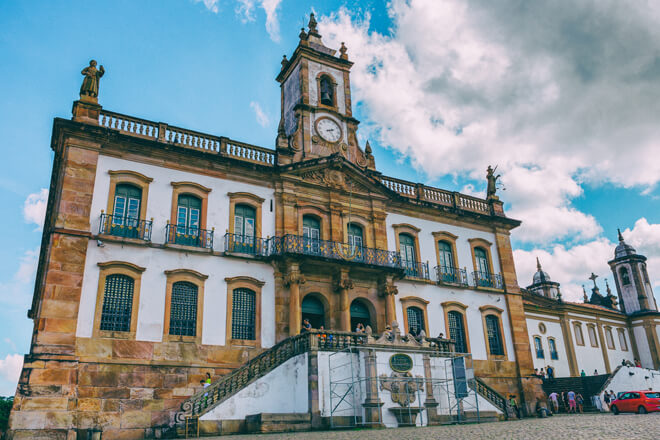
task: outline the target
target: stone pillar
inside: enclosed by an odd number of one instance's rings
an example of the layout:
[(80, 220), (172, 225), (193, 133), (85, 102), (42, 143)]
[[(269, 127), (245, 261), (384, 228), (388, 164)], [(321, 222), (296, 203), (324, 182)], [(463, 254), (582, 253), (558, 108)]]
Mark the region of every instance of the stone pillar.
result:
[(300, 285), (306, 282), (304, 275), (300, 272), (299, 263), (297, 262), (289, 261), (287, 264), (287, 274), (285, 278), (285, 284), (289, 289), (289, 335), (293, 336), (298, 334), (301, 328), (301, 312), (300, 289)]
[(96, 100), (84, 97), (88, 99), (83, 99), (74, 102), (72, 110), (72, 119), (75, 121), (95, 125), (99, 125), (99, 119), (102, 108), (103, 107), (94, 101)]
[(598, 337), (600, 341), (600, 344), (604, 362), (606, 373), (611, 373), (611, 368), (608, 354), (608, 350), (601, 323), (598, 323), (597, 326)]
[(394, 285), (393, 280), (393, 276), (389, 275), (382, 278), (379, 282), (379, 296), (384, 297), (385, 305), (386, 325), (391, 325), (396, 319), (395, 299), (395, 295), (398, 294), (398, 288)]
[(562, 336), (565, 344), (569, 366), (570, 374), (572, 376), (579, 376), (579, 371), (577, 363), (576, 355), (573, 343), (573, 339), (568, 320), (565, 313), (560, 317), (560, 323), (562, 332)]
[(441, 424), (437, 413), (437, 408), (439, 404), (435, 399), (433, 393), (433, 385), (430, 361), (430, 357), (427, 353), (423, 355), (423, 360), (425, 379), (426, 398), (424, 405), (427, 411), (428, 423), (429, 426)]
[(349, 268), (341, 268), (339, 273), (336, 275), (335, 284), (335, 289), (340, 295), (338, 308), (340, 328), (341, 331), (351, 331), (350, 324), (350, 307), (348, 295), (348, 291), (353, 288), (353, 283), (349, 276)]
[(312, 429), (322, 429), (322, 423), (319, 404), (319, 391), (318, 368), (318, 352), (317, 339), (316, 335), (311, 335), (310, 345), (310, 349), (307, 355), (308, 357), (308, 408), (311, 419), (311, 425)]
[(363, 406), (365, 409), (365, 419), (363, 422), (366, 427), (382, 427), (382, 415), (381, 408), (383, 404), (380, 400), (378, 394), (378, 382), (376, 358), (376, 352), (371, 350), (361, 352), (365, 354), (366, 393), (366, 397)]

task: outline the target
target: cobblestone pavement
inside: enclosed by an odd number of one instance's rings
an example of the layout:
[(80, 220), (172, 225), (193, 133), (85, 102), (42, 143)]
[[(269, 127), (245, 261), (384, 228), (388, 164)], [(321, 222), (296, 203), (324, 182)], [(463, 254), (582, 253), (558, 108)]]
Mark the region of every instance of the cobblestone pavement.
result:
[(585, 439), (589, 440), (606, 439), (655, 440), (660, 439), (660, 412), (644, 415), (628, 414), (615, 416), (608, 414), (580, 415), (564, 415), (543, 419), (528, 419), (521, 421), (498, 422), (479, 424), (413, 428), (311, 432), (255, 435), (239, 435), (214, 437), (219, 440), (244, 440), (250, 438), (261, 440), (286, 440), (290, 439), (331, 440), (369, 440), (373, 439), (390, 440), (443, 439), (550, 439)]

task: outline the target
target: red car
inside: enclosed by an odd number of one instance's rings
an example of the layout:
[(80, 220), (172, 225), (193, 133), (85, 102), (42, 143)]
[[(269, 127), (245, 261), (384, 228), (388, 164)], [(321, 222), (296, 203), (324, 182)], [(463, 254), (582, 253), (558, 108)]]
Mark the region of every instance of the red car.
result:
[(621, 412), (635, 412), (641, 414), (645, 414), (649, 412), (656, 412), (660, 411), (660, 392), (652, 391), (632, 391), (630, 392), (620, 393), (618, 398), (610, 403), (610, 409), (614, 415), (618, 414)]

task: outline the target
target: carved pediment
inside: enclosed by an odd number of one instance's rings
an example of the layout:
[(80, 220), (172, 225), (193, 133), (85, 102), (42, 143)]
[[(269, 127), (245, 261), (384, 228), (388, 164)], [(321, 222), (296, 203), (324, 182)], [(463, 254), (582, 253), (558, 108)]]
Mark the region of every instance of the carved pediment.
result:
[(306, 182), (338, 190), (349, 191), (360, 193), (382, 193), (383, 189), (382, 185), (367, 174), (363, 174), (361, 169), (356, 170), (353, 165), (347, 165), (344, 158), (337, 156), (320, 159), (311, 159), (309, 166), (290, 166), (291, 170), (284, 174), (295, 176)]

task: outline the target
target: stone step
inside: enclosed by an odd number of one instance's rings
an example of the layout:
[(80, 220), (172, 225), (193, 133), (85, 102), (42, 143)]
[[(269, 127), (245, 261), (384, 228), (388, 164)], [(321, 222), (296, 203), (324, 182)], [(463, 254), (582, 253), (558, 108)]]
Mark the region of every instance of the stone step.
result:
[(260, 414), (249, 415), (245, 417), (246, 425), (246, 431), (249, 433), (262, 433), (306, 431), (311, 430), (311, 421), (309, 413), (288, 413), (284, 414), (272, 413), (258, 413)]

